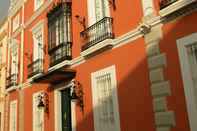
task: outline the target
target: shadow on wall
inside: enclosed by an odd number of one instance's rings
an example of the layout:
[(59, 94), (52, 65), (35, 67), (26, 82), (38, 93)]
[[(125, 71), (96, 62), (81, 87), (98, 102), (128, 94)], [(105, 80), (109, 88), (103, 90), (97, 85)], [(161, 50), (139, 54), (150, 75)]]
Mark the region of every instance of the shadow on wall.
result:
[(193, 33), (197, 31), (197, 30), (193, 21), (197, 20), (197, 13), (195, 12), (187, 16), (181, 17), (175, 20), (173, 20), (165, 24), (162, 28), (163, 34), (163, 38), (160, 43), (160, 51), (166, 54), (167, 61), (167, 65), (164, 69), (164, 73), (166, 80), (170, 80), (171, 92), (171, 96), (168, 96), (167, 99), (168, 109), (173, 111), (175, 112), (175, 116), (176, 126), (171, 129), (174, 131), (180, 131), (178, 130), (190, 131), (189, 123), (188, 118), (186, 106), (185, 96), (184, 92), (182, 76), (181, 72), (179, 59), (177, 45), (176, 40), (183, 37)]
[[(110, 56), (115, 58), (115, 63), (123, 58), (128, 58), (119, 64), (116, 65), (117, 88), (119, 107), (120, 125), (121, 131), (128, 131), (135, 130), (142, 131), (146, 130), (149, 131), (154, 130), (154, 120), (152, 100), (151, 92), (150, 92), (147, 63), (145, 52), (145, 45), (142, 40), (135, 44), (119, 48), (125, 48), (125, 52), (121, 54), (118, 52), (120, 51), (118, 48), (113, 50), (112, 52), (115, 52), (120, 55), (116, 55)], [(84, 112), (77, 113), (77, 122), (78, 120), (77, 127), (77, 131), (94, 131), (94, 122), (92, 121), (93, 117), (93, 110), (99, 110), (102, 105), (95, 107), (91, 110), (86, 108), (86, 101), (91, 101), (87, 99), (93, 99), (86, 96), (90, 95), (85, 92), (84, 97)], [(137, 52), (131, 53), (131, 49), (136, 50), (134, 49), (139, 47), (141, 55)], [(91, 90), (92, 87), (86, 87), (82, 84), (86, 90)], [(131, 62), (134, 58), (137, 62)], [(77, 112), (80, 110), (77, 106)], [(128, 56), (131, 54), (133, 56)], [(136, 60), (136, 55), (138, 57)], [(109, 97), (105, 99), (110, 99)], [(113, 113), (118, 113), (117, 111)], [(89, 75), (91, 74), (86, 74)]]
[[(130, 131), (134, 130), (143, 131), (154, 131), (156, 126), (155, 127), (153, 108), (151, 92), (150, 87), (148, 70), (147, 61), (146, 55), (140, 58), (140, 60), (136, 66), (135, 64), (135, 68), (130, 69), (126, 74), (123, 79), (118, 79), (118, 83), (117, 87), (119, 107), (120, 123), (121, 131)], [(163, 34), (163, 38), (160, 42), (160, 49), (161, 53), (165, 53), (167, 58), (167, 65), (164, 69), (165, 80), (169, 80), (171, 87), (171, 96), (167, 96), (167, 101), (168, 109), (175, 111), (175, 116), (176, 126), (172, 127), (172, 131), (181, 131), (179, 130), (190, 131), (187, 114), (183, 85), (180, 68), (179, 64), (180, 66), (178, 55), (177, 47), (176, 43), (176, 39), (192, 33), (197, 31), (194, 27), (193, 19), (197, 14), (192, 13), (194, 14), (184, 17), (170, 23), (168, 23), (162, 27)], [(77, 125), (77, 131), (94, 131), (94, 125), (92, 121), (93, 117), (93, 111), (98, 109), (101, 107), (93, 107), (93, 110), (87, 112), (86, 107), (86, 99), (84, 99), (85, 105), (84, 114), (76, 114), (81, 117), (79, 117)], [(128, 51), (128, 55), (125, 60), (116, 58), (120, 60), (126, 61), (129, 63), (121, 62), (124, 64), (129, 64), (134, 59), (130, 58), (130, 54)], [(140, 47), (138, 48), (143, 48), (145, 53), (145, 45), (140, 43), (135, 43)], [(117, 77), (122, 74), (116, 73)], [(122, 66), (124, 69), (124, 65), (119, 65)], [(91, 87), (86, 87), (89, 88), (91, 91)], [(186, 29), (185, 26), (189, 26)], [(119, 66), (116, 70), (118, 71)]]

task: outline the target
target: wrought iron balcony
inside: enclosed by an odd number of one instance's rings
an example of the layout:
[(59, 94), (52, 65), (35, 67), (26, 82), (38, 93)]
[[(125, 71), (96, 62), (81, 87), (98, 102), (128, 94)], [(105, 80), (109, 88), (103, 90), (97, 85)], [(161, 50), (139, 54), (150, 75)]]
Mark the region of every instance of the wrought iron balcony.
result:
[(163, 9), (168, 6), (171, 5), (171, 4), (176, 2), (177, 1), (179, 0), (160, 0), (159, 7), (160, 5), (160, 10)]
[(19, 83), (17, 81), (18, 75), (16, 74), (12, 74), (6, 78), (6, 89), (11, 88), (9, 87), (15, 86)]
[(72, 58), (72, 43), (70, 42), (65, 42), (67, 43), (62, 43), (58, 45), (51, 50), (49, 51), (50, 59), (50, 67), (51, 67), (65, 60), (71, 60)]
[(83, 40), (84, 46), (83, 44), (81, 50), (83, 51), (97, 44), (98, 43), (103, 41), (107, 39), (112, 39), (114, 38), (114, 34), (112, 29), (113, 23), (113, 19), (109, 17), (104, 17), (104, 18), (97, 22), (80, 33), (82, 38), (83, 38), (84, 42)]
[(43, 73), (43, 59), (38, 59), (32, 62), (32, 63), (28, 65), (28, 78), (29, 78), (37, 74), (42, 73)]

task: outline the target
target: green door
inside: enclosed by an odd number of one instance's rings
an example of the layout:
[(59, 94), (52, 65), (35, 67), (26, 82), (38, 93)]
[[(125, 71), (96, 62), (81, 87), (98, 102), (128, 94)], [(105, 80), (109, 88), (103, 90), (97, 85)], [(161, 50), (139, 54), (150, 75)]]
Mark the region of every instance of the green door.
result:
[(71, 126), (71, 105), (70, 92), (70, 88), (68, 88), (66, 89), (61, 91), (61, 103), (62, 119), (62, 131), (72, 131)]

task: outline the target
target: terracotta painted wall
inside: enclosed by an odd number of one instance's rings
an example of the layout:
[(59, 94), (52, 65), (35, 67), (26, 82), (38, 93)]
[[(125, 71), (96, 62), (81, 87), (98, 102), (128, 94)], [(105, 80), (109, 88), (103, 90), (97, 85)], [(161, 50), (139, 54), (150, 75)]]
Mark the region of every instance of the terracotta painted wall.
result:
[(91, 73), (109, 66), (115, 65), (116, 69), (117, 84), (118, 98), (119, 104), (121, 131), (138, 130), (154, 130), (153, 118), (152, 99), (150, 93), (148, 75), (147, 61), (145, 51), (145, 47), (143, 39), (139, 39), (122, 47), (117, 48), (109, 51), (104, 52), (98, 55), (91, 58), (84, 63), (76, 67), (77, 73), (77, 77), (76, 79), (80, 81), (84, 89), (85, 95), (84, 93), (85, 111), (83, 115), (77, 108), (77, 130), (84, 131), (88, 129), (90, 130), (94, 130), (93, 121), (93, 109), (92, 100)]
[(189, 126), (186, 107), (184, 91), (183, 86), (183, 82), (181, 74), (180, 64), (178, 55), (178, 51), (176, 41), (178, 39), (191, 34), (195, 32), (197, 32), (197, 29), (194, 21), (197, 21), (197, 13), (194, 13), (187, 16), (181, 18), (175, 21), (165, 24), (162, 29), (164, 34), (164, 36), (162, 40), (160, 45), (161, 49), (161, 51), (166, 53), (167, 57), (167, 67), (165, 71), (166, 76), (170, 81), (172, 91), (172, 95), (168, 97), (169, 103), (168, 103), (169, 108), (175, 111), (176, 121), (176, 127), (172, 130), (175, 131), (179, 130), (190, 131)]

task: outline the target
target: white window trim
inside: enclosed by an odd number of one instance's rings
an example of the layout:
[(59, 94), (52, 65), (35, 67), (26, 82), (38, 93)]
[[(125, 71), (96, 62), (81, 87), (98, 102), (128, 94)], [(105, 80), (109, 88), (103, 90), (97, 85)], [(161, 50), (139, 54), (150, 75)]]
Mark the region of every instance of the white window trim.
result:
[(184, 89), (186, 101), (187, 110), (188, 114), (189, 120), (191, 131), (196, 131), (197, 129), (197, 125), (196, 123), (197, 119), (197, 115), (196, 104), (194, 100), (195, 100), (194, 95), (192, 91), (192, 87), (194, 86), (192, 80), (192, 75), (190, 69), (189, 61), (188, 60), (188, 56), (186, 48), (186, 46), (191, 45), (197, 42), (197, 33), (193, 33), (193, 34), (184, 37), (177, 40), (177, 45), (179, 54), (179, 58), (181, 67), (182, 78), (183, 78)]
[(34, 0), (34, 11), (38, 10), (43, 4), (44, 2), (44, 0), (41, 0), (41, 2), (38, 6), (37, 1), (38, 0)]
[(19, 27), (20, 23), (20, 13), (19, 13), (13, 18), (12, 25), (12, 29), (14, 33)]
[(93, 107), (94, 119), (94, 126), (95, 130), (96, 131), (100, 131), (100, 129), (97, 129), (97, 127), (95, 125), (97, 125), (98, 122), (95, 120), (98, 120), (94, 117), (97, 116), (96, 113), (96, 111), (94, 109), (98, 107), (98, 105), (96, 105), (97, 101), (96, 100), (96, 95), (97, 93), (95, 88), (94, 88), (96, 85), (96, 78), (99, 76), (103, 75), (107, 73), (110, 73), (111, 75), (112, 83), (111, 83), (113, 87), (112, 86), (113, 94), (114, 110), (115, 114), (114, 112), (115, 126), (116, 126), (114, 131), (120, 131), (120, 126), (119, 109), (118, 101), (117, 90), (117, 84), (115, 65), (112, 65), (112, 66), (99, 70), (95, 72), (91, 73), (91, 81), (93, 101)]
[[(35, 36), (36, 36), (40, 33), (42, 36), (42, 44), (44, 49), (44, 20), (40, 20), (37, 24), (32, 27), (31, 29), (33, 40), (33, 45), (35, 42)], [(43, 56), (41, 56), (41, 58), (45, 57)], [(43, 54), (44, 56), (44, 51), (43, 50)]]
[[(11, 51), (10, 54), (11, 52), (11, 57), (14, 58), (15, 56), (16, 60), (15, 67), (16, 68), (12, 69), (13, 60), (12, 59), (11, 63), (10, 67), (11, 65), (11, 71), (10, 69), (12, 75), (13, 74), (18, 74), (19, 72), (17, 71), (19, 71), (18, 67), (19, 61), (19, 57), (18, 59), (19, 55), (19, 49), (18, 45), (19, 41), (15, 39), (12, 39), (10, 47)], [(18, 79), (17, 77), (16, 79)]]
[[(68, 83), (67, 85), (60, 87), (56, 90), (54, 92), (54, 103), (55, 107), (54, 111), (55, 121), (55, 131), (61, 131), (62, 129), (62, 124), (61, 120), (62, 122), (61, 117), (62, 119), (61, 110), (61, 90), (65, 89), (66, 88), (70, 88), (72, 85), (73, 87), (72, 82)], [(71, 121), (72, 131), (76, 131), (76, 103), (73, 101), (71, 101)]]
[(18, 110), (17, 107), (18, 109), (17, 100), (14, 100), (10, 102), (10, 110), (9, 123), (9, 130), (11, 131), (11, 126), (12, 128), (11, 121), (11, 106), (14, 104), (16, 104), (16, 116), (15, 121), (16, 123), (15, 124), (16, 130), (14, 131), (17, 131), (17, 122), (18, 112), (17, 114)]
[[(95, 24), (96, 20), (96, 14), (95, 7), (96, 9), (95, 4), (95, 0), (87, 0), (88, 14), (88, 26), (90, 26), (94, 24)], [(106, 10), (107, 16), (110, 16), (110, 6), (108, 10)], [(108, 3), (108, 0), (107, 1)]]
[[(34, 123), (35, 119), (34, 121), (35, 117), (34, 115), (35, 109), (36, 108), (38, 108), (36, 104), (35, 106), (34, 97), (38, 97), (43, 91), (39, 91), (39, 92), (34, 93), (32, 98), (33, 102), (32, 101), (33, 106), (32, 104), (33, 111), (32, 109), (33, 116), (32, 114), (33, 118), (32, 116), (33, 120), (32, 126), (33, 130), (34, 131), (36, 131), (34, 125)], [(43, 122), (42, 127), (42, 131), (44, 131), (44, 122), (45, 124), (44, 119), (44, 109), (42, 109), (42, 118)]]

